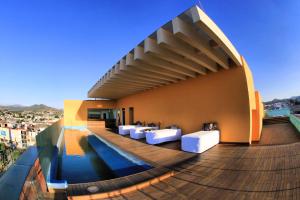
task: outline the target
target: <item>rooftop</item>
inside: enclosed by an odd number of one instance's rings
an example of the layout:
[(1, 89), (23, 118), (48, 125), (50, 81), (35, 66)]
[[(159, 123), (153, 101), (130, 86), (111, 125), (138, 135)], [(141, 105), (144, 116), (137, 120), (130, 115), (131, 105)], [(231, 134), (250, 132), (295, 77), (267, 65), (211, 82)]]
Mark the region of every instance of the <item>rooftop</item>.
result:
[(170, 84), (190, 78), (194, 78), (198, 76), (229, 69), (229, 68), (242, 65), (241, 57), (229, 40), (212, 20), (198, 7), (194, 6), (181, 14), (158, 29), (118, 61), (88, 92), (88, 97), (94, 98), (97, 97), (111, 99), (117, 99), (132, 94), (161, 86)]
[[(116, 146), (150, 163), (154, 168), (143, 172), (123, 177), (107, 180), (87, 183), (69, 184), (65, 194), (73, 199), (80, 198), (94, 198), (103, 197), (113, 199), (168, 199), (172, 198), (181, 199), (196, 199), (200, 196), (204, 199), (215, 199), (221, 196), (225, 199), (241, 198), (252, 199), (286, 199), (297, 198), (300, 194), (299, 184), (300, 174), (300, 159), (299, 155), (300, 145), (300, 137), (299, 133), (287, 118), (274, 118), (265, 120), (266, 125), (264, 125), (261, 139), (259, 143), (253, 145), (231, 144), (219, 144), (201, 154), (188, 153), (180, 150), (180, 141), (157, 145), (147, 145), (144, 140), (135, 140), (120, 135), (108, 129), (104, 129), (103, 126), (93, 124), (87, 128), (92, 132)], [(26, 174), (22, 178), (21, 182), (15, 182), (19, 190), (16, 194), (9, 192), (4, 194), (15, 196), (20, 193)], [(26, 180), (24, 187), (30, 190), (23, 190), (22, 194), (38, 195), (31, 192), (29, 182)], [(95, 185), (99, 187), (99, 191), (94, 194), (87, 191), (87, 188)], [(2, 177), (3, 184), (0, 184), (2, 190), (13, 186), (7, 185), (6, 178)], [(39, 192), (39, 195), (44, 195), (52, 198), (53, 194)], [(6, 173), (5, 175), (10, 176), (9, 180), (13, 180), (13, 173)], [(21, 160), (16, 161), (16, 166), (25, 157), (25, 153)], [(60, 193), (61, 198), (67, 197)], [(30, 165), (35, 161), (31, 159)], [(11, 171), (17, 169), (15, 166)], [(34, 177), (26, 178), (30, 180)], [(28, 165), (27, 172), (30, 168)]]
[[(215, 199), (221, 197), (227, 199), (239, 198), (254, 199), (264, 199), (269, 198), (287, 199), (300, 196), (299, 183), (299, 177), (300, 158), (297, 152), (300, 145), (300, 135), (290, 123), (277, 123), (264, 126), (263, 133), (266, 137), (263, 136), (259, 144), (250, 146), (234, 144), (219, 144), (211, 149), (201, 154), (186, 153), (179, 150), (180, 142), (173, 142), (156, 146), (149, 145), (145, 144), (143, 140), (136, 141), (119, 135), (99, 127), (90, 128), (91, 131), (121, 148), (142, 158), (143, 159), (163, 168), (161, 168), (125, 178), (111, 180), (94, 183), (72, 186), (67, 190), (68, 195), (77, 195), (86, 193), (86, 187), (97, 184), (101, 189), (105, 189), (111, 192), (103, 192), (99, 197), (109, 197), (112, 199), (171, 199), (176, 197), (178, 199), (196, 199), (200, 197), (204, 199)], [(172, 175), (165, 178), (161, 178), (158, 182), (151, 179), (146, 186), (144, 181), (155, 174), (162, 173), (166, 173), (172, 171)], [(131, 188), (129, 193), (125, 187), (133, 186), (130, 184), (135, 184), (134, 189)], [(278, 126), (283, 126), (286, 128), (278, 130)], [(277, 140), (280, 131), (281, 139)]]
[[(165, 167), (174, 172), (174, 175), (145, 187), (140, 187), (129, 193), (124, 193), (114, 198), (112, 194), (111, 199), (171, 199), (176, 197), (178, 199), (196, 199), (200, 197), (204, 199), (215, 199), (221, 197), (227, 199), (239, 198), (243, 197), (247, 199), (264, 199), (268, 198), (289, 199), (300, 195), (299, 185), (298, 183), (300, 171), (300, 158), (298, 153), (300, 148), (300, 138), (295, 128), (289, 123), (277, 123), (264, 126), (263, 133), (266, 137), (263, 136), (259, 145), (250, 146), (234, 144), (220, 144), (205, 152), (200, 155), (198, 154), (185, 153), (177, 149), (178, 145), (165, 144), (160, 146), (155, 146), (147, 145), (140, 141), (133, 140), (103, 129), (95, 127), (89, 130), (98, 134), (102, 137), (136, 155), (142, 156), (146, 160), (151, 160), (159, 164), (164, 163)], [(272, 132), (278, 129), (278, 125), (286, 127), (278, 130), (282, 136), (280, 141), (276, 140), (278, 133)], [(189, 157), (188, 155), (193, 156), (187, 160), (183, 160)], [(175, 149), (168, 149), (171, 145)]]

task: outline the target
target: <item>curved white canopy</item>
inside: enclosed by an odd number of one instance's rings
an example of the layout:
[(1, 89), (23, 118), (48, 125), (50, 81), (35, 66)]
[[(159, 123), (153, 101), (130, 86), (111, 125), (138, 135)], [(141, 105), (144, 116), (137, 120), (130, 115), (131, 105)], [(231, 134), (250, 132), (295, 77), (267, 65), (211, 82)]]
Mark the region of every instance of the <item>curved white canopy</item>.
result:
[(194, 6), (189, 9), (164, 25), (153, 33), (117, 62), (88, 92), (88, 97), (94, 98), (117, 99), (135, 93), (185, 80), (191, 78), (217, 72), (220, 70), (226, 70), (232, 67), (240, 66), (242, 64), (241, 57), (229, 40), (213, 21), (197, 6)]

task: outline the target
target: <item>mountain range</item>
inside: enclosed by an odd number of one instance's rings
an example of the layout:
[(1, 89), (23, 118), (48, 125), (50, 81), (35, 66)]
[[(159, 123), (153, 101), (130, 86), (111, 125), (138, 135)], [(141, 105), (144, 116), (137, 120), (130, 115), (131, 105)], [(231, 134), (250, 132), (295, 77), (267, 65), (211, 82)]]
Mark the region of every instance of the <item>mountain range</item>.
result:
[(292, 100), (300, 102), (300, 96), (293, 96), (293, 97), (281, 99), (274, 99), (270, 101), (264, 102), (265, 104), (276, 103), (277, 102), (288, 101)]
[(30, 106), (26, 106), (15, 104), (17, 105), (0, 105), (0, 110), (18, 111), (47, 111), (45, 110), (50, 111), (48, 110), (53, 111), (61, 111), (61, 110), (56, 108), (50, 107), (46, 105), (42, 104), (35, 104)]

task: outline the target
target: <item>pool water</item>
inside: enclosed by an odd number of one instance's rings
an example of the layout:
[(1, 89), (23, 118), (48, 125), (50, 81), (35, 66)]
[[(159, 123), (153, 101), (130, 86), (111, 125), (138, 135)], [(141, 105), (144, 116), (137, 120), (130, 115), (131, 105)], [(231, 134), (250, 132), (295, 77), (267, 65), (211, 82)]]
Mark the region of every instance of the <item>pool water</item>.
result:
[(82, 183), (109, 179), (116, 178), (112, 172), (108, 167), (103, 160), (100, 159), (90, 146), (86, 146), (84, 150), (85, 150), (85, 154), (81, 156), (82, 155), (66, 155), (66, 148), (64, 148), (63, 153), (60, 157), (58, 175), (58, 180), (67, 180), (68, 183)]
[[(143, 161), (138, 159), (132, 155), (123, 152), (109, 143), (94, 135), (87, 135), (85, 136), (80, 136), (78, 142), (83, 152), (84, 153), (76, 155), (72, 154), (68, 154), (66, 148), (65, 142), (63, 142), (63, 149), (58, 157), (58, 161), (57, 180), (66, 180), (68, 184), (93, 182), (96, 181), (111, 179), (128, 175), (141, 172), (153, 167)], [(65, 131), (64, 134), (77, 134), (75, 132)]]
[(291, 112), (289, 108), (280, 108), (282, 109), (267, 110), (266, 111), (266, 116), (271, 117), (285, 116), (289, 116)]

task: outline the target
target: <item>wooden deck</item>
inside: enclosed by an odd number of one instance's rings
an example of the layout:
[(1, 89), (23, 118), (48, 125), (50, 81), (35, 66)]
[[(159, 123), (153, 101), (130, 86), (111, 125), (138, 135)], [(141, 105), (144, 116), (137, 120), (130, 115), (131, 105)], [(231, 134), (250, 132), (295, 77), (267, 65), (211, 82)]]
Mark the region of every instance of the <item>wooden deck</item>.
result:
[(262, 145), (269, 145), (288, 144), (294, 143), (296, 142), (300, 142), (300, 134), (297, 133), (297, 129), (290, 123), (279, 123), (275, 124), (265, 125), (263, 128), (260, 142), (257, 144)]
[[(300, 143), (296, 141), (291, 141), (294, 143), (279, 145), (257, 145), (251, 146), (220, 144), (202, 154), (182, 163), (169, 167), (175, 172), (174, 176), (170, 177), (159, 182), (126, 194), (122, 194), (117, 197), (113, 197), (108, 199), (188, 199), (300, 199)], [(149, 155), (154, 162), (165, 162), (164, 155), (158, 155), (155, 150), (152, 155), (150, 152), (145, 158)], [(131, 139), (111, 133), (105, 138), (120, 141), (119, 137), (121, 137), (126, 141)], [(138, 153), (143, 151), (134, 151), (138, 144), (134, 147), (130, 147), (123, 144), (132, 151)], [(281, 136), (284, 136), (286, 129), (281, 126)], [(150, 149), (158, 147), (149, 145)], [(269, 135), (271, 137), (280, 135), (279, 134)], [(139, 145), (145, 145), (142, 141)], [(146, 146), (145, 151), (149, 151)]]
[[(100, 181), (88, 183), (73, 184), (69, 184), (67, 189), (68, 199), (74, 199), (101, 198), (109, 196), (115, 196), (142, 188), (149, 186), (153, 183), (156, 183), (167, 178), (168, 178), (174, 174), (174, 167), (179, 164), (197, 156), (197, 154), (183, 152), (179, 150), (174, 150), (173, 148), (178, 148), (178, 142), (170, 144), (165, 144), (168, 148), (150, 145), (125, 137), (121, 136), (102, 127), (96, 127), (93, 128), (89, 127), (90, 131), (125, 151), (126, 151), (147, 162), (153, 166), (152, 169), (139, 173), (124, 177), (117, 178), (109, 180)], [(91, 186), (97, 186), (99, 189), (97, 194), (88, 192), (87, 188)]]
[(128, 137), (121, 136), (110, 131), (106, 129), (94, 127), (95, 128), (89, 128), (90, 131), (98, 135), (102, 138), (110, 142), (124, 150), (135, 155), (141, 159), (150, 163), (155, 166), (164, 166), (168, 167), (169, 165), (173, 165), (190, 158), (197, 154), (187, 153), (179, 150), (175, 150), (170, 148), (164, 148), (159, 146), (151, 145), (132, 139)]
[(300, 197), (300, 156), (299, 152), (300, 148), (300, 144), (296, 144), (277, 146), (260, 146), (250, 147), (230, 145), (219, 145), (192, 160), (174, 168), (177, 172), (174, 176), (143, 189), (131, 193), (125, 194), (113, 199), (299, 199)]
[[(114, 133), (105, 129), (95, 127), (90, 130), (105, 139), (125, 150), (151, 163), (155, 167), (151, 170), (130, 176), (104, 181), (70, 186), (68, 190), (69, 199), (95, 199), (104, 197), (115, 200), (120, 199), (214, 199), (300, 199), (300, 145), (299, 138), (293, 128), (287, 123), (282, 124), (275, 124), (264, 126), (264, 130), (262, 134), (262, 143), (258, 145), (219, 144), (211, 149), (201, 154), (191, 154), (176, 150), (179, 148), (179, 142), (169, 143), (157, 146), (145, 144), (145, 140), (137, 141)], [(97, 196), (90, 196), (85, 189), (91, 185), (97, 185), (101, 194)], [(75, 194), (75, 197), (69, 197)], [(281, 137), (284, 139), (277, 139)]]

